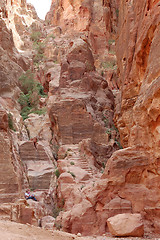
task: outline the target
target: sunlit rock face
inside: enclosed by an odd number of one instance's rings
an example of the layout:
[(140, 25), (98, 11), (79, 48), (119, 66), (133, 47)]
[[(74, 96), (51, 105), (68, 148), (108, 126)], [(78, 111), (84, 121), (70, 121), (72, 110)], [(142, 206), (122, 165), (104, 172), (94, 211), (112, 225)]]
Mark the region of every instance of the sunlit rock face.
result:
[(99, 1), (83, 0), (71, 1), (67, 0), (63, 1), (58, 1), (52, 0), (51, 8), (49, 12), (46, 17), (47, 21), (54, 25), (59, 25), (64, 32), (73, 33), (73, 31), (77, 33), (80, 32), (84, 32), (88, 37), (90, 41), (93, 50), (95, 54), (101, 54), (105, 51), (108, 46), (108, 41), (111, 35), (115, 36), (117, 26), (118, 12), (118, 0), (106, 1)]
[(38, 18), (34, 8), (31, 4), (27, 4), (26, 1), (27, 0), (7, 0), (2, 4), (1, 2), (0, 9), (0, 14), (1, 16), (5, 22), (8, 28), (8, 29), (12, 30), (14, 43), (16, 47), (16, 48), (21, 49), (24, 47), (25, 43), (23, 37), (24, 34), (28, 35), (28, 33), (27, 28), (33, 24)]

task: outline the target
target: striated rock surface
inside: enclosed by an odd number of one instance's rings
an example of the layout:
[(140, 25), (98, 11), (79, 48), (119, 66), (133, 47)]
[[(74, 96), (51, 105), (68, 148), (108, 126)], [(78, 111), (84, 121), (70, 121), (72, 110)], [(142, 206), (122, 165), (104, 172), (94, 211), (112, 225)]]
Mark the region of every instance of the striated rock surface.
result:
[[(109, 89), (106, 81), (99, 74), (94, 71), (95, 70), (93, 57), (90, 49), (87, 43), (83, 40), (79, 38), (69, 42), (70, 49), (68, 51), (63, 57), (60, 77), (59, 82), (59, 86), (53, 95), (50, 93), (48, 105), (50, 118), (54, 135), (53, 141), (59, 145), (60, 144), (66, 145), (69, 144), (77, 144), (84, 139), (91, 138), (91, 149), (97, 147), (97, 149), (104, 148), (99, 159), (96, 160), (101, 164), (102, 159), (108, 150), (108, 156), (113, 151), (114, 147), (111, 143), (105, 128), (113, 125), (112, 119), (114, 104), (114, 98), (111, 91)], [(105, 124), (105, 118), (108, 118), (107, 127)]]
[(32, 189), (49, 189), (49, 187), (51, 179), (52, 174), (54, 170), (53, 164), (46, 151), (45, 152), (45, 147), (40, 142), (28, 141), (21, 144), (19, 149), (20, 151), (20, 157), (26, 168), (29, 181), (29, 184)]
[(0, 166), (1, 164), (0, 173), (0, 203), (6, 202), (14, 202), (20, 195), (20, 191), (22, 187), (23, 180), (20, 171), (23, 169), (16, 169), (14, 156), (13, 153), (14, 150), (12, 149), (13, 147), (11, 139), (11, 136), (8, 131), (9, 126), (8, 125), (8, 116), (5, 110), (4, 109), (0, 109), (0, 122), (1, 120), (0, 129)]
[(138, 2), (136, 1), (124, 3), (122, 0), (120, 4), (119, 29), (119, 33), (117, 41), (117, 45), (118, 69), (120, 78), (119, 79), (121, 86), (120, 104), (117, 106), (116, 119), (121, 136), (122, 146), (143, 145), (147, 150), (156, 152), (156, 158), (159, 154), (158, 123), (159, 119), (158, 108), (159, 79), (160, 75), (160, 68), (159, 64), (160, 58), (160, 45), (159, 40), (160, 28), (159, 30), (160, 14), (159, 5), (158, 1), (148, 1)]

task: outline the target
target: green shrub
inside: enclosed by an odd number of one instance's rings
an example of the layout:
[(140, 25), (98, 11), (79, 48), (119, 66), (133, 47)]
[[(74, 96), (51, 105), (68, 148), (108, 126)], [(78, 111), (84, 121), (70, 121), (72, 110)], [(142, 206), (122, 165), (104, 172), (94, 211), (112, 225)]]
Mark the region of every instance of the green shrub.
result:
[(56, 229), (57, 230), (61, 230), (62, 226), (60, 223), (55, 222), (54, 225)]
[(32, 108), (28, 106), (24, 107), (23, 107), (20, 113), (23, 119), (24, 120), (28, 118), (28, 116), (31, 112), (31, 110)]
[(63, 208), (60, 208), (56, 206), (53, 208), (53, 217), (56, 218), (59, 214), (62, 210), (63, 212)]
[(45, 44), (42, 42), (34, 42), (33, 45), (34, 49), (36, 50), (38, 54), (43, 54), (44, 52)]
[(109, 45), (111, 45), (116, 42), (115, 41), (114, 39), (109, 39), (108, 42)]
[(20, 87), (22, 91), (20, 94), (18, 101), (21, 106), (21, 115), (23, 118), (24, 121), (28, 116), (32, 112), (40, 115), (45, 113), (46, 111), (46, 109), (38, 109), (39, 99), (40, 97), (45, 96), (42, 85), (34, 79), (34, 74), (30, 71), (25, 72), (27, 73), (22, 74), (22, 75), (19, 79)]
[(82, 185), (81, 185), (81, 190), (86, 186)]
[(30, 103), (29, 100), (29, 94), (25, 94), (22, 92), (21, 92), (19, 97), (18, 102), (21, 106), (23, 108), (27, 107), (27, 105), (28, 107)]
[(115, 55), (117, 53), (115, 51), (111, 50), (109, 50), (109, 54)]
[(105, 164), (106, 163), (102, 162), (102, 167), (105, 168)]
[(45, 114), (47, 110), (45, 109), (47, 108), (42, 108), (40, 109), (32, 110), (31, 112), (36, 114), (41, 115)]
[(44, 93), (44, 87), (39, 83), (38, 82), (36, 87), (40, 96), (44, 97), (48, 96)]
[(13, 117), (11, 113), (9, 113), (8, 116), (8, 125), (11, 130), (16, 131), (14, 127), (13, 121)]
[(24, 94), (26, 94), (33, 90), (35, 88), (36, 84), (35, 80), (34, 79), (34, 74), (29, 70), (28, 70), (20, 76), (19, 80), (20, 88)]
[(47, 41), (49, 38), (52, 38), (54, 41), (55, 37), (53, 34), (49, 34), (46, 38)]
[(60, 175), (60, 173), (59, 169), (56, 169), (55, 171), (55, 175), (58, 179)]
[(116, 9), (116, 15), (118, 19), (119, 16), (119, 9)]
[(39, 40), (42, 34), (40, 33), (42, 32), (37, 31), (33, 31), (31, 34), (30, 39), (34, 42), (40, 41)]
[(38, 66), (37, 65), (39, 66), (40, 63), (44, 57), (44, 54), (36, 54), (33, 59), (34, 65)]
[(118, 142), (116, 138), (115, 141), (115, 142), (120, 149), (124, 149), (123, 148), (119, 141)]
[(70, 163), (71, 165), (75, 165), (75, 164), (72, 160)]
[(106, 62), (102, 62), (102, 67), (105, 69), (109, 69), (116, 70), (117, 68), (117, 66), (116, 61), (108, 61)]

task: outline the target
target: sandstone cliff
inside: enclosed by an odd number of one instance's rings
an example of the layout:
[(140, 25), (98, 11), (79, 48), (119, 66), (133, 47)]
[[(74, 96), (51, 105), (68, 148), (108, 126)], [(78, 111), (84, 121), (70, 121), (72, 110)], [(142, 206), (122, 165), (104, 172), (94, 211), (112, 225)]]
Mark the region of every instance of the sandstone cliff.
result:
[[(76, 233), (80, 232), (84, 235), (100, 235), (108, 231), (107, 223), (108, 218), (121, 213), (141, 213), (145, 226), (145, 234), (157, 233), (159, 228), (159, 201), (160, 197), (159, 184), (159, 74), (160, 57), (159, 34), (160, 11), (159, 1), (147, 0), (142, 2), (117, 0), (92, 1), (88, 0), (80, 1), (53, 1), (45, 22), (39, 20), (33, 7), (20, 0), (0, 3), (0, 47), (1, 51), (0, 68), (0, 138), (1, 170), (0, 203), (9, 204), (0, 206), (1, 213), (8, 213), (7, 217), (15, 221), (37, 225), (39, 220), (45, 215), (52, 214), (56, 217), (55, 226), (68, 232)], [(23, 196), (24, 190), (28, 186), (36, 191), (39, 202), (27, 202), (23, 200), (15, 201)], [(24, 78), (32, 76), (32, 87), (28, 92), (19, 80), (20, 75)], [(115, 39), (116, 43), (117, 66), (115, 52)], [(122, 144), (124, 148), (120, 150)]]

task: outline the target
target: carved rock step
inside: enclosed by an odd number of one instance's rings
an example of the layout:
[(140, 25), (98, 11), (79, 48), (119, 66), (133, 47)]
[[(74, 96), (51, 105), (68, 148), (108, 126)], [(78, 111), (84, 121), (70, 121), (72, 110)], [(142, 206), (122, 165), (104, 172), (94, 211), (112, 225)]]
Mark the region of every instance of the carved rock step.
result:
[(6, 193), (4, 194), (0, 194), (0, 203), (13, 203), (18, 197), (19, 196), (18, 193), (14, 193), (8, 194), (10, 193)]

